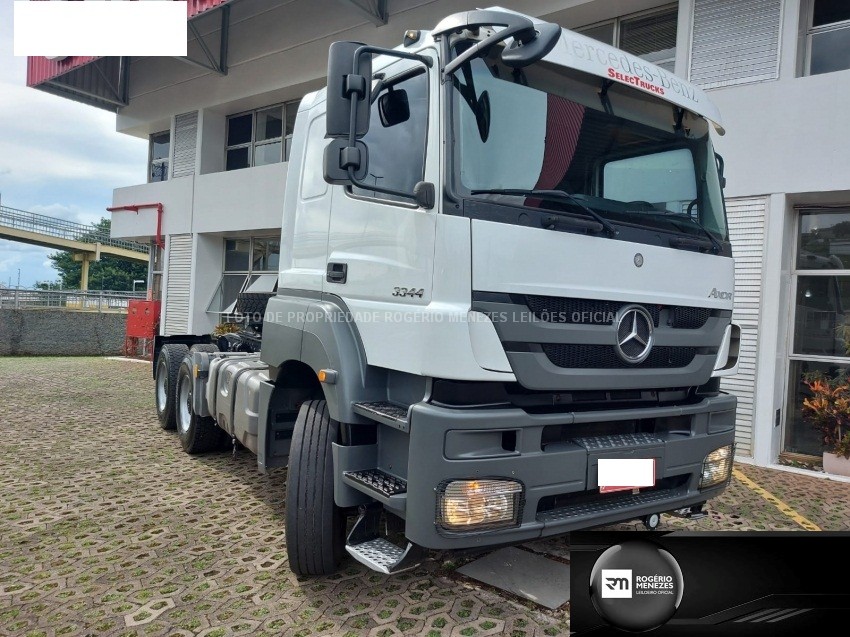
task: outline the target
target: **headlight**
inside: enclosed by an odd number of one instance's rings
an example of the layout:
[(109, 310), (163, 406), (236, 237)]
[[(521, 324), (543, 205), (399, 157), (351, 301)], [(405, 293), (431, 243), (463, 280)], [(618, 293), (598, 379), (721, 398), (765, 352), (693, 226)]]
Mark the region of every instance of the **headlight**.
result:
[(721, 484), (729, 479), (731, 474), (733, 463), (733, 445), (728, 445), (717, 449), (708, 454), (704, 460), (699, 488), (703, 489)]
[(523, 489), (521, 483), (511, 480), (483, 479), (481, 480), (457, 480), (446, 483), (438, 492), (438, 502), (437, 521), (445, 530), (480, 530), (516, 525), (519, 521), (520, 506)]

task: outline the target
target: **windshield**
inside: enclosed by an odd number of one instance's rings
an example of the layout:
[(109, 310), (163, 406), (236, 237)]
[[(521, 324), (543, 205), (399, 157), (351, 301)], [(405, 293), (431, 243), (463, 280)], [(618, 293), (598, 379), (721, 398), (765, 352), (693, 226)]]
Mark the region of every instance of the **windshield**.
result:
[[(475, 58), (454, 73), (453, 113), (458, 190), (465, 195), (523, 207), (576, 213), (586, 206), (606, 220), (704, 237), (706, 231), (724, 241), (728, 235), (717, 167), (705, 120), (632, 89), (541, 61), (522, 70), (505, 67), (499, 60), (497, 46), (488, 58)], [(520, 193), (498, 194), (492, 190), (559, 190), (574, 196), (568, 199), (542, 198)]]

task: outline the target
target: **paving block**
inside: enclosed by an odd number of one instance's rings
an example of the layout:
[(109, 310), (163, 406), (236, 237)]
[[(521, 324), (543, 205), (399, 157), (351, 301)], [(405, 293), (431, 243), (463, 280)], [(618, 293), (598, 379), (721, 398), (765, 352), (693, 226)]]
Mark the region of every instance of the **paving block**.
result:
[(533, 601), (550, 609), (557, 609), (570, 599), (570, 566), (561, 562), (549, 559), (536, 553), (512, 547), (508, 547), (493, 552), (461, 567), (458, 572), (466, 576)]

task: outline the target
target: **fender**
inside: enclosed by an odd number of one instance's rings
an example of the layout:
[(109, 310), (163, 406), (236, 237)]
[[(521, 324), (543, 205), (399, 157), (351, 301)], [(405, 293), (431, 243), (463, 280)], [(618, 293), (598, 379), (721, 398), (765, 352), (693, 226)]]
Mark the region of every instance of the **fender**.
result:
[(386, 400), (386, 371), (369, 367), (359, 333), (350, 312), (342, 299), (335, 295), (285, 290), (269, 301), (263, 326), (261, 360), (274, 368), (279, 368), (288, 361), (296, 360), (304, 363), (316, 373), (323, 369), (337, 371), (335, 382), (321, 384), (332, 418), (341, 422), (366, 425), (369, 421), (353, 411), (352, 404), (357, 401)]

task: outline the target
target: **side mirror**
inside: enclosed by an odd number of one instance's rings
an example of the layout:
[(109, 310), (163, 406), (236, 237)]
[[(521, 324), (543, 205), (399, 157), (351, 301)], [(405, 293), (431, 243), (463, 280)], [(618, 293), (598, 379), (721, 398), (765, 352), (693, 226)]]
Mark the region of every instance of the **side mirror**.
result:
[[(433, 207), (435, 198), (433, 184), (418, 183), (414, 194), (363, 182), (367, 175), (368, 159), (368, 150), (365, 143), (359, 139), (368, 134), (372, 95), (372, 55), (380, 55), (416, 61), (430, 69), (434, 61), (428, 56), (366, 45), (354, 42), (334, 42), (329, 49), (328, 78), (326, 109), (326, 137), (332, 138), (324, 153), (324, 178), (329, 184), (352, 185), (366, 190), (399, 196), (416, 201), (420, 206)], [(379, 110), (382, 123), (386, 127), (407, 121), (410, 117), (409, 99), (405, 90), (391, 90), (380, 99)]]
[(410, 111), (407, 90), (390, 89), (379, 98), (378, 109), (382, 125), (386, 128), (408, 121), (410, 118)]
[(369, 128), (371, 79), (372, 75), (371, 67), (372, 57), (369, 53), (357, 57), (357, 51), (365, 45), (355, 42), (342, 41), (331, 43), (329, 51), (327, 95), (326, 133), (328, 137), (349, 137), (351, 133), (352, 107), (356, 109), (354, 135), (358, 138), (366, 135)]

